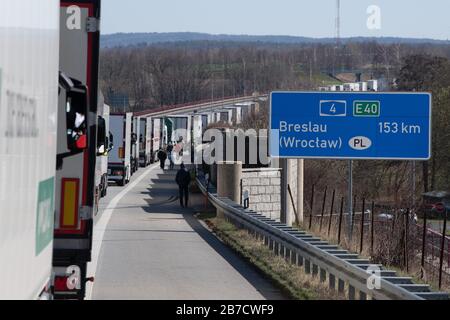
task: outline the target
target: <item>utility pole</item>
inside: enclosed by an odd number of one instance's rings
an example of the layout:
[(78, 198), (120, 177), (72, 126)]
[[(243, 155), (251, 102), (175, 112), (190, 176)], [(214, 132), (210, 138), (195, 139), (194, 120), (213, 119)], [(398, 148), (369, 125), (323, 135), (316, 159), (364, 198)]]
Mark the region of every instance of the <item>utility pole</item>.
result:
[(336, 0), (336, 26), (335, 24), (336, 30), (336, 45), (339, 46), (340, 44), (340, 40), (341, 36), (340, 31), (341, 33), (341, 25), (340, 6), (340, 0)]
[(416, 161), (412, 161), (412, 181), (412, 205), (415, 211), (416, 199)]

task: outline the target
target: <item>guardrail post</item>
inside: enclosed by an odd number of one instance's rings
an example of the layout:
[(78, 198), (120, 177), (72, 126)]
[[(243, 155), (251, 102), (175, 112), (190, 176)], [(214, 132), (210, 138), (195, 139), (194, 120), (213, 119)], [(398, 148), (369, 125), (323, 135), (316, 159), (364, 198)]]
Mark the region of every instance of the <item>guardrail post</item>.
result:
[(326, 280), (326, 270), (321, 268), (320, 269), (320, 282), (325, 282)]
[(260, 242), (264, 242), (265, 237), (264, 236), (262, 233), (258, 233), (258, 239)]
[(344, 293), (345, 289), (345, 284), (344, 280), (340, 279), (338, 279), (338, 292), (340, 293)]
[(336, 284), (336, 279), (334, 275), (330, 273), (329, 276), (329, 287), (331, 290), (335, 290)]
[(292, 254), (291, 250), (285, 247), (285, 259), (289, 264), (291, 261), (291, 254)]
[(311, 272), (311, 264), (309, 260), (305, 259), (304, 262), (305, 272), (306, 274), (310, 274)]
[(275, 241), (274, 244), (275, 255), (276, 255), (278, 256), (280, 252), (280, 245), (279, 243)]
[(355, 300), (356, 296), (356, 291), (354, 287), (350, 284), (349, 285), (348, 292), (349, 300)]
[(291, 250), (290, 263), (294, 265), (297, 264), (297, 258), (298, 256), (296, 252)]
[(303, 256), (301, 256), (298, 252), (297, 255), (297, 265), (299, 266), (303, 266), (304, 264), (304, 260)]
[[(240, 183), (242, 175), (242, 162), (238, 161), (237, 162), (227, 161), (221, 161), (217, 163), (217, 177), (218, 175), (217, 188), (218, 196), (228, 198), (236, 203), (240, 203)], [(217, 217), (224, 217), (224, 213), (220, 210), (217, 210)]]
[(312, 264), (312, 273), (313, 277), (318, 275), (319, 271), (319, 269), (318, 265), (317, 265), (313, 263)]

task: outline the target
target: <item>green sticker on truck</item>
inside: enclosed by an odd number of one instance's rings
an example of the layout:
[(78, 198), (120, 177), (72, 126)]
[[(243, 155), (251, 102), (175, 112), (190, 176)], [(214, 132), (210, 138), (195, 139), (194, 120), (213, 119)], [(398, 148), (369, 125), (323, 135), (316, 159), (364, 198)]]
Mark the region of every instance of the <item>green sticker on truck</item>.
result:
[(36, 248), (35, 253), (37, 257), (51, 242), (53, 238), (54, 220), (54, 177), (45, 181), (39, 182), (38, 195), (37, 211), (36, 230)]

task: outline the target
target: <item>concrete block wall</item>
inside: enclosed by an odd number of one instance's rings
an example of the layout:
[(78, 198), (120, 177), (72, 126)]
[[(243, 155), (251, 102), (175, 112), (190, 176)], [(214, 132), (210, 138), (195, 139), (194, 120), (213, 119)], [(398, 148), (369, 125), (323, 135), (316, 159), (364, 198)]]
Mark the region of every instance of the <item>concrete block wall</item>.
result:
[(273, 219), (280, 220), (281, 201), (281, 170), (278, 168), (259, 168), (257, 169), (242, 169), (242, 194), (244, 195), (247, 190), (249, 194), (249, 200), (250, 207), (248, 208)]

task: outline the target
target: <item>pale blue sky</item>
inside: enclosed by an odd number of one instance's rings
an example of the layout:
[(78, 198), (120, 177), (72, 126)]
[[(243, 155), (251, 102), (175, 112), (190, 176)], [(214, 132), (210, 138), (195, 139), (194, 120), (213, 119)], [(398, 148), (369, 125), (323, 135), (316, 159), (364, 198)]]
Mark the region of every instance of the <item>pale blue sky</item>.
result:
[[(187, 31), (220, 34), (283, 35), (289, 35), (315, 37), (334, 37), (335, 15), (335, 0), (166, 0), (103, 0), (102, 21), (102, 33), (107, 34), (121, 32), (180, 32)], [(342, 0), (342, 37), (359, 36), (395, 36), (421, 38), (450, 39), (450, 0)], [(381, 30), (368, 30), (366, 23), (368, 18), (367, 9), (371, 5), (378, 5), (381, 9)]]

